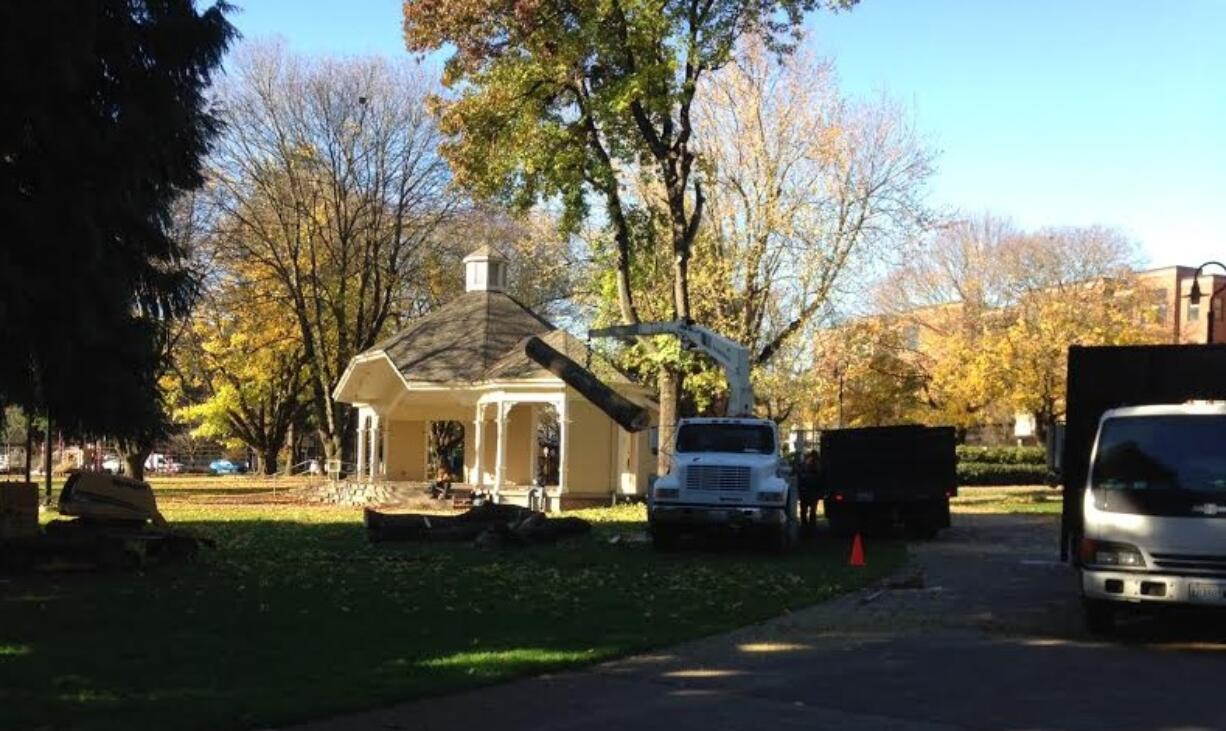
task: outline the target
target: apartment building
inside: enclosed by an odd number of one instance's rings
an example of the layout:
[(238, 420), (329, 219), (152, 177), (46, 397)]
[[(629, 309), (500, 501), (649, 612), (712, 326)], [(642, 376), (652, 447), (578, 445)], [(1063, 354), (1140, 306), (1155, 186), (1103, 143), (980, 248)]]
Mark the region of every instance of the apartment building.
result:
[[(1175, 265), (1135, 272), (1136, 284), (1152, 303), (1146, 315), (1155, 326), (1154, 344), (1183, 344), (1226, 343), (1226, 273), (1204, 273), (1196, 280), (1196, 267)], [(962, 305), (956, 301), (884, 316), (897, 323), (900, 335), (901, 355), (905, 360), (929, 352), (939, 340), (939, 333), (956, 326)], [(1015, 438), (1030, 437), (1034, 431), (1034, 418), (1027, 414), (1017, 414), (1012, 422), (983, 424), (967, 437), (974, 442), (1003, 443)], [(1195, 303), (1190, 296), (1195, 282), (1201, 295)], [(1007, 319), (1008, 313), (1001, 309), (987, 314)]]
[[(1226, 343), (1226, 274), (1202, 273), (1199, 278), (1200, 299), (1194, 303), (1190, 297), (1196, 273), (1196, 267), (1176, 265), (1135, 272), (1139, 286), (1153, 298), (1152, 315), (1164, 334), (1159, 343), (1182, 344)], [(924, 353), (930, 329), (957, 316), (961, 304), (947, 303), (908, 311), (900, 316), (903, 323), (904, 341), (908, 349)]]
[(1175, 344), (1226, 343), (1226, 275), (1203, 273), (1199, 278), (1200, 300), (1194, 303), (1190, 297), (1196, 271), (1195, 267), (1183, 266), (1169, 266), (1138, 272), (1137, 276), (1141, 283), (1154, 296), (1155, 316), (1169, 336), (1168, 342)]

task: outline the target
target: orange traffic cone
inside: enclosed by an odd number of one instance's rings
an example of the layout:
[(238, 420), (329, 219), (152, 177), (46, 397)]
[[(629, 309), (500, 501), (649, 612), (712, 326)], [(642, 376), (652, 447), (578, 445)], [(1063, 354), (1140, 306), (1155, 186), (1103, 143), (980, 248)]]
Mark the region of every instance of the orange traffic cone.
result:
[(862, 567), (866, 565), (861, 536), (858, 531), (854, 536), (850, 558), (849, 565), (853, 567)]

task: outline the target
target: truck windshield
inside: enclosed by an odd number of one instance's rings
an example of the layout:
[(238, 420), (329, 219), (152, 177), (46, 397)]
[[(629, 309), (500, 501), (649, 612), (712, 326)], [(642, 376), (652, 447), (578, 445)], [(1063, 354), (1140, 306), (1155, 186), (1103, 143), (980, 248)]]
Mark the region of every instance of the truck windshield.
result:
[(677, 439), (677, 452), (682, 453), (699, 453), (706, 452), (772, 454), (775, 450), (773, 430), (768, 426), (759, 424), (710, 423), (708, 424), (686, 424), (681, 426)]
[(1103, 422), (1090, 483), (1095, 490), (1132, 493), (1200, 493), (1215, 497), (1226, 497), (1226, 415), (1168, 415), (1109, 419)]

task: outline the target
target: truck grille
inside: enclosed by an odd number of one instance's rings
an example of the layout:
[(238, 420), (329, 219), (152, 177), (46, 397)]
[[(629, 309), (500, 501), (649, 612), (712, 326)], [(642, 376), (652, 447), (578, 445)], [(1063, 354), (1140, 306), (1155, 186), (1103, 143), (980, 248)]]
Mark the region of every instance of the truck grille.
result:
[(1157, 568), (1173, 571), (1211, 575), (1226, 575), (1226, 555), (1168, 553), (1151, 553), (1152, 557)]
[(724, 491), (748, 491), (750, 487), (750, 468), (741, 466), (701, 465), (692, 465), (686, 468), (685, 488), (690, 489)]

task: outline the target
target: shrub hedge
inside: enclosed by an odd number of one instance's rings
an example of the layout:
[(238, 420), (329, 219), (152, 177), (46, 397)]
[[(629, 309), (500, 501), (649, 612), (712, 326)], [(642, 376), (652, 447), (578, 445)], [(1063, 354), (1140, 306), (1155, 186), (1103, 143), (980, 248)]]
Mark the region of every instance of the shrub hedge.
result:
[(991, 447), (962, 445), (957, 447), (958, 467), (958, 481), (960, 485), (975, 486), (1055, 484), (1056, 476), (1047, 468), (1045, 450), (1041, 447)]
[(956, 448), (959, 463), (976, 463), (1006, 465), (1046, 465), (1046, 460), (1045, 448), (1041, 447), (992, 447), (961, 445)]
[(959, 463), (957, 469), (958, 484), (965, 486), (1024, 485), (1054, 484), (1057, 477), (1044, 465), (1022, 464)]

